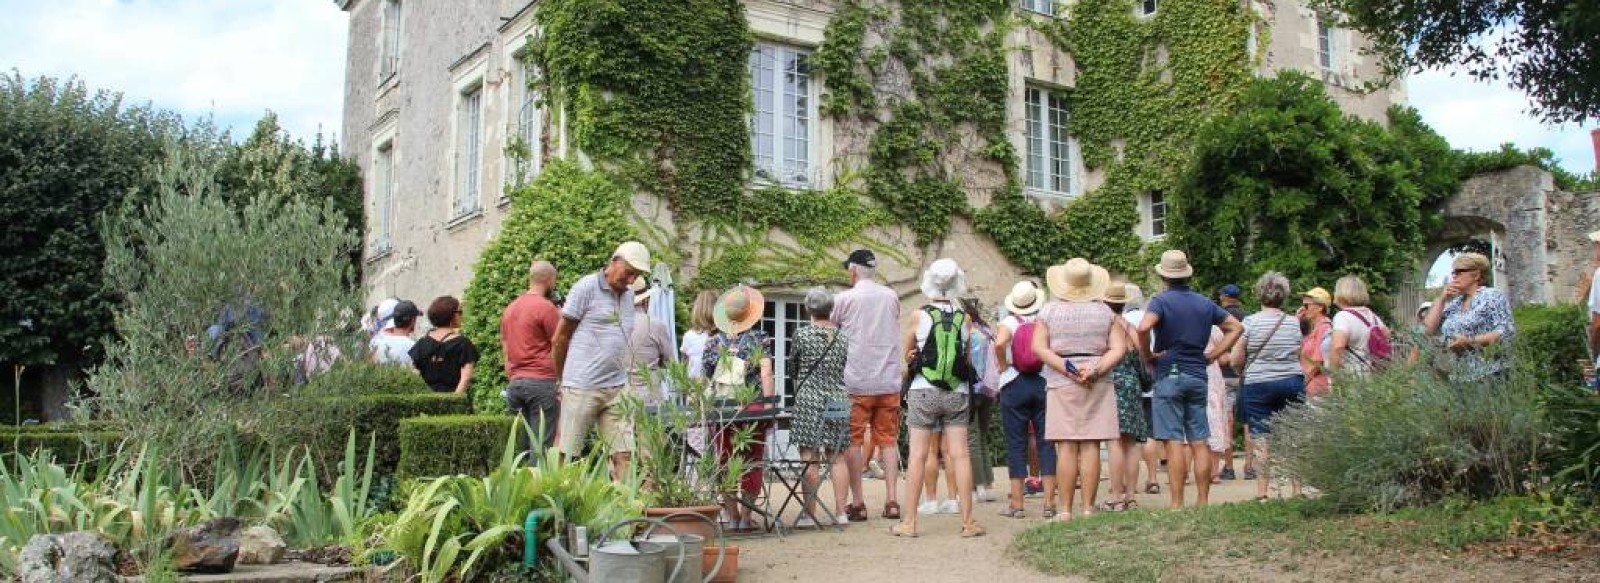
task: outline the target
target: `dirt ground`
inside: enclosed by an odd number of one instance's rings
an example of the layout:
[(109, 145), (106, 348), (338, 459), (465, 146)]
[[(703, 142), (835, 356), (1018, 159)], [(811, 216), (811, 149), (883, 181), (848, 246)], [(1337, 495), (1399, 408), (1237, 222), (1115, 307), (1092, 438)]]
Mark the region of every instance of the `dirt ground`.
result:
[[(1015, 535), (1042, 522), (1043, 498), (1036, 496), (1025, 499), (1026, 518), (1014, 519), (997, 515), (1005, 506), (1003, 491), (995, 502), (976, 504), (974, 518), (988, 530), (987, 536), (969, 539), (959, 538), (960, 521), (958, 515), (919, 516), (920, 537), (911, 539), (889, 536), (888, 528), (897, 521), (880, 518), (885, 492), (884, 481), (868, 479), (865, 485), (870, 521), (851, 524), (841, 532), (831, 529), (823, 531), (800, 530), (786, 536), (738, 540), (742, 555), (738, 578), (743, 583), (803, 581), (909, 581), (922, 582), (987, 580), (1010, 583), (1084, 581), (1049, 576), (1033, 570), (1005, 554)], [(1246, 501), (1254, 496), (1254, 483), (1236, 479), (1212, 487), (1212, 503)], [(1159, 479), (1163, 492), (1156, 495), (1138, 494), (1137, 501), (1140, 508), (1165, 508), (1168, 498), (1164, 473)], [(1005, 468), (996, 468), (997, 487), (1005, 488)], [(1099, 490), (1100, 500), (1104, 500), (1110, 482), (1103, 477)], [(825, 485), (820, 496), (823, 501), (832, 500), (831, 489)], [(1194, 492), (1192, 483), (1185, 493), (1192, 504)], [(786, 512), (786, 522), (792, 520), (796, 510)], [(1242, 459), (1235, 466), (1242, 468)]]

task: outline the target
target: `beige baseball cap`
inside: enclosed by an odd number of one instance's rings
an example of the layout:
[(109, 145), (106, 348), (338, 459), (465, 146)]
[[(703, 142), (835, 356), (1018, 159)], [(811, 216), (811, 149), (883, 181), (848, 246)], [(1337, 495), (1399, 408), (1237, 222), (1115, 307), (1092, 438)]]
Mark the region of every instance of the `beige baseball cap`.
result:
[(641, 243), (634, 241), (628, 241), (619, 245), (612, 256), (620, 258), (631, 267), (640, 272), (650, 272), (650, 254), (647, 248)]

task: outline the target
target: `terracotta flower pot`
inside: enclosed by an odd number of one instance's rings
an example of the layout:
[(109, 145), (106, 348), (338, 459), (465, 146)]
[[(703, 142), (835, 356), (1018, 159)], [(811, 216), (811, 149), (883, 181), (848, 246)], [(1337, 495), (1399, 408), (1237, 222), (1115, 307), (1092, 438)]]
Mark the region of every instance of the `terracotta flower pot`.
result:
[[(680, 534), (695, 534), (704, 537), (708, 545), (716, 544), (717, 540), (717, 533), (714, 525), (720, 516), (721, 506), (710, 505), (706, 506), (675, 508), (645, 508), (646, 517), (656, 519), (662, 519)], [(689, 515), (699, 515), (709, 519), (703, 520)]]
[[(723, 554), (722, 565), (712, 574), (711, 583), (732, 583), (736, 581), (739, 563), (740, 547), (730, 545), (719, 549)], [(708, 546), (703, 549), (703, 572), (710, 573), (718, 558), (719, 547)]]

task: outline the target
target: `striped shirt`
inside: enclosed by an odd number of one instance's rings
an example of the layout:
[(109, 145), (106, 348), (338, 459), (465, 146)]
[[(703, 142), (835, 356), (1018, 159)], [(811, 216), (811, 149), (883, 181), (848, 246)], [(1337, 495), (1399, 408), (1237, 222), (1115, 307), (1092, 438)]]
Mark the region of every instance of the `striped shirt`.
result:
[(1302, 337), (1298, 317), (1274, 309), (1269, 309), (1246, 317), (1243, 323), (1244, 333), (1240, 341), (1244, 346), (1246, 363), (1244, 382), (1250, 384), (1274, 381), (1303, 374), (1299, 359)]

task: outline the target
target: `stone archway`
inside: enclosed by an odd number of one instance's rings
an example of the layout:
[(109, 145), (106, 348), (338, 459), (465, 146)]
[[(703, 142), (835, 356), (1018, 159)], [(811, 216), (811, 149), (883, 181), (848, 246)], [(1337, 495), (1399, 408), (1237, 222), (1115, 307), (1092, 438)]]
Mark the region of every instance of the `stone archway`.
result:
[(1492, 258), (1496, 267), (1495, 287), (1505, 291), (1513, 305), (1532, 303), (1550, 303), (1556, 298), (1549, 275), (1553, 263), (1547, 245), (1551, 237), (1550, 196), (1555, 190), (1553, 178), (1548, 172), (1534, 167), (1524, 166), (1472, 178), (1464, 182), (1459, 193), (1446, 202), (1442, 209), (1443, 224), (1426, 238), (1429, 263), (1420, 269), (1428, 269), (1433, 259), (1449, 247), (1471, 238), (1494, 238), (1497, 256)]

